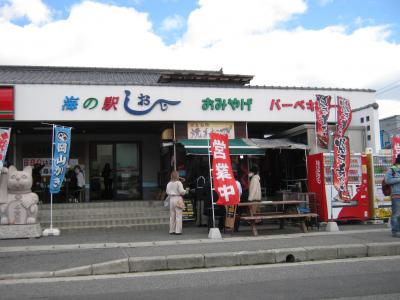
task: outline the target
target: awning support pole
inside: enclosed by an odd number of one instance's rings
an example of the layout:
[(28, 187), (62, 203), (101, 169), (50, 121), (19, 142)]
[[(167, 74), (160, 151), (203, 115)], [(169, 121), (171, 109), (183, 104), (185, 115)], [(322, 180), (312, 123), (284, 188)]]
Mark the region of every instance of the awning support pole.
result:
[(178, 170), (177, 169), (176, 165), (177, 161), (176, 156), (176, 141), (175, 128), (176, 130), (175, 125), (175, 121), (173, 124), (173, 150), (174, 162), (173, 160), (174, 167), (174, 171)]

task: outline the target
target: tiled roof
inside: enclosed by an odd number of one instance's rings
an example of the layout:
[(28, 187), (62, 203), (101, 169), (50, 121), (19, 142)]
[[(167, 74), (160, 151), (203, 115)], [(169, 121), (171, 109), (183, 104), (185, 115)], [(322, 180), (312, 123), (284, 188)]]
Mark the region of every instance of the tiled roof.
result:
[(83, 85), (145, 85), (199, 87), (243, 88), (258, 89), (306, 90), (342, 91), (375, 92), (375, 90), (369, 89), (361, 89), (310, 87), (282, 86), (254, 86), (248, 85), (253, 78), (253, 75), (223, 74), (222, 69), (218, 71), (151, 69), (117, 68), (72, 67), (34, 66), (4, 66), (0, 65), (0, 85), (27, 84), (60, 84)]
[(25, 66), (0, 66), (0, 84), (71, 84), (94, 85), (112, 85), (116, 84), (120, 85), (139, 84), (156, 84), (160, 76), (159, 70), (143, 69), (92, 68), (64, 67), (47, 67)]

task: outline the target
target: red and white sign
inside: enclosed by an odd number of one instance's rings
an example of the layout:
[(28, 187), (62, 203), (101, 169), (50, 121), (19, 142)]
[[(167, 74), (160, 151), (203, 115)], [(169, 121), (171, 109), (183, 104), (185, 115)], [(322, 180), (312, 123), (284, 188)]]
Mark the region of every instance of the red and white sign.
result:
[(326, 150), (328, 147), (329, 142), (328, 125), (328, 120), (330, 112), (331, 100), (331, 96), (317, 95), (316, 96), (315, 108), (316, 116), (316, 132), (319, 145)]
[(226, 135), (215, 133), (210, 133), (210, 140), (211, 152), (213, 156), (212, 173), (214, 189), (217, 193), (219, 197), (216, 203), (218, 205), (235, 205), (239, 203), (240, 199), (239, 192), (233, 174), (230, 157), (229, 145), (228, 140), (228, 136)]
[(11, 129), (10, 128), (4, 129), (6, 128), (0, 128), (0, 171), (3, 166), (4, 160), (6, 156), (8, 148), (10, 137), (10, 133)]
[(394, 163), (396, 159), (397, 155), (399, 155), (400, 153), (400, 136), (393, 136), (392, 139), (392, 162)]
[(351, 197), (348, 190), (348, 185), (350, 161), (350, 151), (349, 140), (347, 136), (340, 136), (334, 135), (334, 157), (333, 176), (334, 188), (338, 191), (338, 195), (337, 200), (340, 201), (347, 202), (351, 201)]
[(351, 122), (352, 117), (352, 113), (351, 109), (350, 102), (348, 99), (338, 96), (337, 99), (337, 124), (336, 135), (340, 136), (340, 137), (344, 136), (345, 133)]

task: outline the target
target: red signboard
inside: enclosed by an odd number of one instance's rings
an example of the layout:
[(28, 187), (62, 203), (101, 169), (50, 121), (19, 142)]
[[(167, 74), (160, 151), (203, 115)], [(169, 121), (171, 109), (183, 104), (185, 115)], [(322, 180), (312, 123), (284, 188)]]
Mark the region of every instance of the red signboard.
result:
[(316, 114), (316, 132), (319, 145), (323, 148), (327, 149), (329, 141), (328, 128), (328, 121), (330, 110), (331, 96), (317, 95), (316, 96), (315, 110)]
[(350, 102), (349, 100), (339, 96), (337, 98), (337, 127), (336, 132), (335, 134), (341, 137), (345, 135), (344, 134), (349, 126), (351, 122), (352, 117), (352, 113), (351, 109)]
[(13, 87), (4, 87), (0, 86), (0, 119), (6, 119), (10, 120), (14, 119), (14, 91)]
[(392, 139), (392, 162), (395, 163), (396, 158), (400, 153), (400, 136), (393, 136)]
[(211, 152), (213, 156), (212, 173), (214, 189), (217, 193), (219, 197), (216, 205), (235, 205), (239, 203), (240, 199), (239, 193), (233, 173), (231, 165), (230, 154), (229, 149), (228, 136), (226, 135), (215, 133), (210, 133), (210, 140)]
[(319, 205), (314, 206), (315, 211), (311, 211), (314, 213), (318, 213), (320, 220), (324, 222), (327, 222), (329, 218), (326, 198), (325, 183), (324, 160), (322, 152), (317, 154), (307, 156), (308, 181), (308, 191), (316, 193), (317, 201)]
[(343, 136), (343, 137), (335, 135), (334, 138), (334, 160), (333, 181), (335, 189), (338, 191), (338, 199), (335, 200), (346, 202), (351, 201), (351, 197), (348, 190), (348, 173), (350, 165), (350, 151), (349, 140), (347, 136)]

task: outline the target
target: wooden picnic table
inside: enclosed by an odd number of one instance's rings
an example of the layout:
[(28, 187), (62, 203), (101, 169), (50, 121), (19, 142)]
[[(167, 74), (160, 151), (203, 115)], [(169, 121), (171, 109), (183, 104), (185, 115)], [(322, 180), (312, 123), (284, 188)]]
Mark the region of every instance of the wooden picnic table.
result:
[[(256, 201), (239, 203), (237, 206), (240, 207), (248, 207), (247, 214), (242, 212), (236, 216), (236, 209), (235, 212), (235, 219), (237, 216), (239, 220), (248, 221), (252, 228), (253, 235), (257, 237), (258, 233), (256, 227), (256, 222), (259, 220), (280, 220), (280, 228), (283, 229), (285, 220), (292, 219), (298, 219), (299, 221), (300, 228), (303, 232), (307, 232), (307, 227), (305, 223), (306, 219), (315, 218), (319, 216), (314, 213), (301, 213), (299, 209), (299, 205), (306, 203), (306, 201), (294, 200), (285, 200), (281, 201)], [(275, 206), (275, 211), (269, 212), (259, 213), (255, 213), (249, 208), (254, 206), (258, 207), (267, 206)]]

